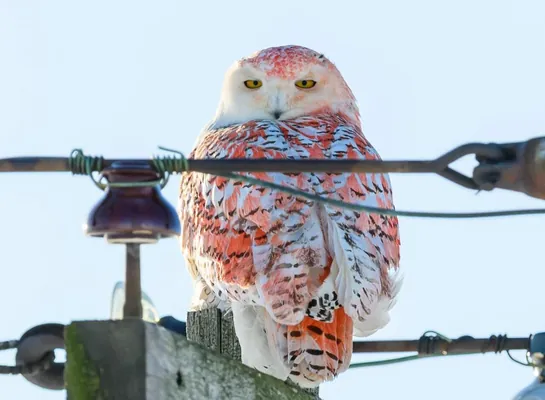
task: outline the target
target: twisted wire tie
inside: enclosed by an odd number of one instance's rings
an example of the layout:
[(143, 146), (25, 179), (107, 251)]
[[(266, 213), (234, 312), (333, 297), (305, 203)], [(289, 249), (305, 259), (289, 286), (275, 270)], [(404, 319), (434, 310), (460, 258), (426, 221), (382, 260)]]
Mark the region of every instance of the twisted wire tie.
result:
[(173, 153), (175, 154), (171, 156), (154, 156), (152, 160), (152, 164), (156, 171), (161, 175), (162, 179), (161, 188), (165, 187), (171, 175), (175, 173), (181, 173), (189, 171), (189, 163), (184, 154), (176, 150), (170, 149), (165, 147), (159, 146), (159, 149)]
[(161, 189), (165, 187), (170, 177), (174, 173), (181, 173), (189, 170), (189, 164), (182, 152), (162, 147), (160, 149), (174, 153), (178, 156), (154, 156), (151, 161), (153, 167), (160, 177), (156, 180), (143, 182), (129, 182), (101, 183), (102, 178), (96, 179), (92, 173), (102, 171), (104, 166), (104, 158), (101, 156), (91, 156), (85, 155), (81, 149), (74, 149), (71, 153), (68, 159), (68, 167), (73, 175), (88, 175), (96, 186), (103, 191), (108, 187), (152, 187), (160, 184)]
[(73, 149), (68, 160), (68, 167), (73, 175), (88, 175), (93, 182), (99, 189), (104, 190), (106, 186), (95, 179), (92, 172), (98, 171), (102, 171), (104, 162), (103, 156), (89, 156), (85, 155), (81, 149)]
[[(438, 332), (432, 330), (428, 330), (421, 336), (418, 350), (418, 354), (417, 354), (395, 358), (364, 362), (350, 364), (349, 368), (356, 368), (376, 366), (412, 361), (426, 357), (433, 357), (442, 356), (442, 354), (433, 354), (436, 340), (441, 339), (450, 343), (453, 340)], [(433, 333), (433, 337), (429, 335)]]

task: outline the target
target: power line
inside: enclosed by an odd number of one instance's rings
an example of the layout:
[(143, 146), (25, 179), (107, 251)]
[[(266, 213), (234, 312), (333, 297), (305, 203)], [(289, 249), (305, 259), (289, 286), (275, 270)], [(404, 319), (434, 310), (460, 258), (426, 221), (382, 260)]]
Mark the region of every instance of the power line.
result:
[(87, 156), (79, 149), (73, 151), (70, 157), (19, 157), (0, 159), (0, 172), (71, 172), (75, 174), (88, 174), (94, 172), (100, 172), (117, 162), (136, 163), (147, 162), (162, 174), (169, 173), (198, 172), (216, 174), (227, 170), (234, 172), (279, 172), (290, 173), (307, 172), (348, 173), (433, 173), (438, 174), (455, 183), (467, 188), (477, 190), (481, 188), (471, 178), (451, 169), (448, 165), (468, 155), (478, 155), (493, 158), (501, 157), (501, 151), (496, 144), (469, 143), (458, 147), (433, 160), (400, 160), (396, 161), (343, 159), (338, 160), (326, 159), (195, 159), (186, 159), (181, 152), (160, 147), (160, 149), (177, 154), (181, 158), (163, 157), (155, 157), (151, 159), (105, 159), (101, 157)]
[(466, 335), (456, 339), (451, 339), (435, 331), (427, 331), (417, 340), (393, 340), (371, 341), (357, 341), (353, 343), (353, 353), (403, 352), (413, 352), (417, 354), (395, 358), (369, 361), (350, 364), (350, 368), (372, 367), (418, 360), (424, 358), (459, 355), (463, 355), (506, 352), (511, 360), (526, 366), (532, 366), (531, 362), (523, 363), (511, 357), (510, 350), (530, 350), (532, 337), (520, 338), (509, 338), (505, 335), (492, 335), (487, 338), (475, 338)]
[(506, 350), (527, 350), (530, 343), (531, 337), (527, 337), (509, 338), (504, 335), (492, 335), (487, 338), (474, 338), (471, 336), (463, 336), (459, 338), (452, 339), (433, 331), (428, 331), (416, 340), (400, 340), (358, 341), (354, 342), (353, 349), (354, 353), (410, 352), (416, 352), (420, 355), (438, 355), (469, 354), (486, 353), (490, 352), (499, 353)]
[[(475, 190), (490, 190), (498, 188), (522, 192), (534, 197), (545, 199), (545, 138), (535, 138), (525, 142), (502, 144), (469, 143), (458, 147), (433, 160), (416, 160), (394, 161), (372, 160), (276, 159), (188, 159), (180, 152), (160, 147), (175, 154), (171, 157), (155, 157), (151, 159), (115, 159), (109, 160), (102, 157), (87, 156), (80, 150), (74, 150), (69, 157), (21, 157), (0, 159), (0, 172), (68, 172), (90, 176), (99, 188), (104, 189), (109, 185), (123, 187), (166, 185), (171, 174), (189, 172), (208, 173), (284, 192), (324, 204), (352, 210), (393, 216), (460, 219), (545, 214), (545, 209), (506, 210), (481, 212), (442, 212), (404, 211), (354, 204), (309, 193), (293, 188), (235, 173), (231, 171), (298, 173), (302, 172), (331, 173), (434, 173), (463, 187)], [(115, 166), (121, 163), (151, 167), (157, 172), (157, 180), (138, 182), (120, 182), (105, 184), (94, 178), (93, 174)], [(451, 168), (450, 164), (468, 155), (474, 155), (479, 163), (473, 173), (473, 177), (469, 177)]]

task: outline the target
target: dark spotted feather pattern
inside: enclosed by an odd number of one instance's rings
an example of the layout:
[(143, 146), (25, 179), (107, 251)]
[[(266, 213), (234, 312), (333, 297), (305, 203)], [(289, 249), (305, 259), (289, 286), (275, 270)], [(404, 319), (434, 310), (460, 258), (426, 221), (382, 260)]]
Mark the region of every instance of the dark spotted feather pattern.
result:
[[(351, 358), (352, 334), (369, 335), (384, 326), (400, 285), (398, 220), (394, 217), (362, 213), (321, 204), (278, 191), (201, 173), (188, 173), (183, 175), (180, 193), (179, 210), (182, 226), (181, 245), (196, 286), (193, 309), (232, 304), (235, 316), (240, 315), (237, 330), (246, 358), (250, 358), (257, 332), (265, 337), (261, 351), (262, 370), (275, 369), (277, 377), (289, 376), (304, 387), (331, 379), (348, 367)], [(379, 159), (378, 154), (351, 120), (341, 115), (322, 114), (285, 121), (255, 121), (205, 132), (190, 156), (194, 158), (345, 159)], [(392, 193), (388, 176), (383, 174), (283, 173), (241, 173), (246, 175), (338, 200), (393, 209)]]

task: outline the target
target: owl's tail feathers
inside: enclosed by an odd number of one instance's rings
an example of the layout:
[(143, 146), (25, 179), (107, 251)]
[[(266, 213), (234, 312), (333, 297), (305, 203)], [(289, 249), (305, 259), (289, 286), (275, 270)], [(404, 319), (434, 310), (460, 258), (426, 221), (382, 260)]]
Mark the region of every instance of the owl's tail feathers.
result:
[(353, 328), (352, 320), (341, 307), (335, 310), (331, 322), (318, 321), (306, 316), (300, 324), (293, 326), (288, 326), (286, 334), (288, 345), (288, 360), (290, 367), (290, 379), (302, 387), (308, 388), (317, 386), (325, 381), (331, 380), (348, 368), (351, 360), (353, 342), (352, 338)]
[(290, 379), (301, 387), (308, 388), (316, 387), (325, 381), (331, 380), (347, 369), (350, 363), (352, 352), (352, 338), (353, 326), (351, 318), (346, 315), (343, 308), (336, 309), (331, 322), (321, 322), (306, 316), (298, 325), (289, 326), (276, 323), (269, 315), (264, 307), (256, 306), (246, 306), (239, 303), (233, 303), (232, 308), (236, 333), (241, 345), (242, 362), (246, 365), (281, 380)]

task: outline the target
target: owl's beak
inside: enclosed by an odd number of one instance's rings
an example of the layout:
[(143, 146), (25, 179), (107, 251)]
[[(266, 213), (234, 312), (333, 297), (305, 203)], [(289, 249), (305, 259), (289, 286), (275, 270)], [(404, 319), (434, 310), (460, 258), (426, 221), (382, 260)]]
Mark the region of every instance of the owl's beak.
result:
[(272, 116), (273, 115), (275, 119), (279, 119), (283, 113), (283, 111), (279, 110), (275, 110), (272, 112)]
[(285, 94), (279, 88), (269, 99), (269, 104), (270, 110), (271, 115), (276, 119), (278, 119), (286, 112), (287, 108), (287, 99)]

